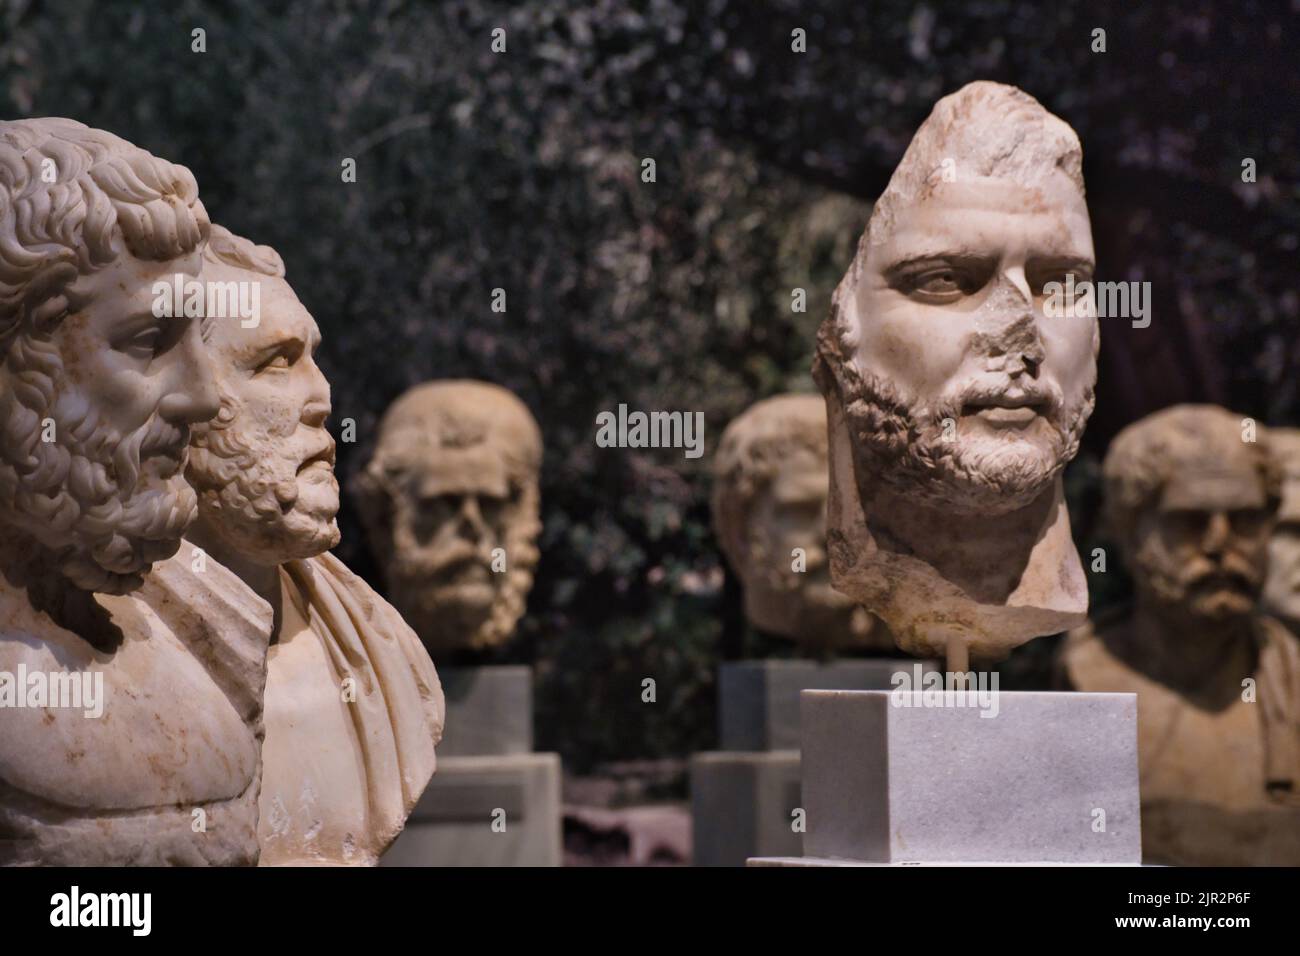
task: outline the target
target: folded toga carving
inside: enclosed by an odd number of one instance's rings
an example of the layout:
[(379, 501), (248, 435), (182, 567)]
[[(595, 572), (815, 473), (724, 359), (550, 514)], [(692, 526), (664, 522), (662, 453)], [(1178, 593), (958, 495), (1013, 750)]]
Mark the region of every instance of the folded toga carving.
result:
[(318, 328), (285, 279), (282, 261), (275, 252), (215, 226), (205, 256), (204, 280), (258, 284), (261, 311), (255, 322), (235, 317), (205, 317), (202, 334), (213, 360), (221, 407), (214, 421), (195, 428), (187, 475), (198, 492), (198, 516), (193, 538), (275, 608), (275, 636), (267, 663), (264, 769), (258, 829), (262, 864), (373, 865), (397, 835), (432, 775), (446, 708), (440, 684), (429, 655), (395, 610), (327, 551), (337, 543), (338, 486), (334, 473), (334, 441), (323, 426), (330, 412), (329, 385), (312, 358), (320, 339)]

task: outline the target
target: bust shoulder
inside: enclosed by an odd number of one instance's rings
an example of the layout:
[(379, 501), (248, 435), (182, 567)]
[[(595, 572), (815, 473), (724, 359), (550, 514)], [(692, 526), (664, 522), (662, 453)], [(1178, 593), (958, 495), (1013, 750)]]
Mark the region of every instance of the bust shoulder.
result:
[(110, 651), (103, 651), (33, 609), (8, 587), (0, 597), (0, 681), (10, 688), (2, 712), (4, 732), (0, 734), (0, 781), (36, 799), (62, 807), (108, 812), (221, 801), (241, 795), (255, 779), (258, 763), (257, 729), (248, 724), (205, 666), (175, 635), (162, 617), (139, 596), (95, 597), (123, 634), (121, 642)]

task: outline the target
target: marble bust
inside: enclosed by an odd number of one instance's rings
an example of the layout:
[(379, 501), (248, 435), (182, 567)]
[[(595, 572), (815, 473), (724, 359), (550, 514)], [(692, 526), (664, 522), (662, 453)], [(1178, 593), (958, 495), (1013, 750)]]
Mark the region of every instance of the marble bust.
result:
[(1264, 445), (1244, 437), (1243, 418), (1216, 406), (1184, 405), (1160, 411), (1126, 428), (1113, 441), (1103, 465), (1106, 526), (1135, 582), (1133, 603), (1071, 632), (1059, 660), (1061, 686), (1083, 691), (1137, 693), (1143, 859), (1177, 865), (1300, 864), (1300, 645), (1280, 623), (1260, 612), (1257, 604), (1266, 570), (1268, 544), (1279, 493), (1278, 472)]
[(787, 394), (759, 401), (731, 422), (723, 433), (715, 460), (712, 514), (714, 529), (726, 558), (744, 586), (744, 610), (751, 625), (763, 631), (793, 639), (815, 655), (850, 649), (892, 649), (892, 637), (868, 612), (831, 586), (826, 552), (827, 444), (825, 403), (819, 395)]
[(1281, 474), (1281, 499), (1268, 550), (1268, 569), (1263, 592), (1263, 604), (1267, 613), (1284, 622), (1293, 633), (1300, 633), (1300, 429), (1269, 428), (1264, 438)]
[(506, 643), (522, 615), (538, 557), (536, 541), (541, 529), (539, 480), (543, 444), (537, 423), (523, 403), (506, 389), (482, 381), (452, 380), (423, 383), (400, 396), (384, 414), (374, 455), (358, 478), (355, 490), (372, 549), (382, 568), (391, 600), (436, 658), (459, 652), (475, 653)]
[(257, 245), (214, 224), (205, 254), (204, 279), (212, 282), (258, 284), (261, 308), (255, 322), (205, 316), (202, 333), (214, 366), (221, 409), (210, 422), (194, 427), (187, 475), (198, 494), (198, 518), (190, 537), (214, 559), (232, 570), (274, 609), (275, 633), (267, 660), (263, 770), (258, 831), (262, 865), (373, 865), (397, 836), (432, 775), (446, 707), (438, 676), (422, 644), (392, 607), (327, 551), (337, 543), (338, 486), (334, 473), (334, 442), (324, 424), (330, 412), (330, 388), (312, 356), (321, 338), (316, 324), (288, 284), (281, 258), (269, 247)]
[(1094, 311), (1083, 307), (1063, 319), (1045, 316), (1048, 283), (1091, 280), (1094, 257), (1078, 139), (1069, 126), (1020, 89), (978, 81), (940, 100), (918, 131), (876, 206), (818, 337), (813, 374), (826, 400), (829, 429), (830, 483), (828, 544), (834, 585), (884, 620), (902, 649), (919, 656), (947, 655), (950, 670), (966, 670), (969, 657), (995, 661), (1026, 640), (1081, 624), (1087, 613), (1087, 585), (1071, 536), (1061, 479), (1093, 407), (1099, 332)]
[[(222, 567), (199, 572), (182, 537), (195, 515), (196, 497), (183, 476), (190, 430), (218, 411), (214, 376), (195, 318), (157, 314), (153, 284), (198, 275), (210, 225), (191, 173), (105, 132), (65, 119), (47, 118), (0, 123), (0, 683), (10, 687), (0, 712), (0, 863), (62, 865), (246, 864), (255, 862), (264, 669), (271, 610)], [(102, 687), (97, 715), (51, 690)], [(52, 693), (32, 695), (41, 683)]]

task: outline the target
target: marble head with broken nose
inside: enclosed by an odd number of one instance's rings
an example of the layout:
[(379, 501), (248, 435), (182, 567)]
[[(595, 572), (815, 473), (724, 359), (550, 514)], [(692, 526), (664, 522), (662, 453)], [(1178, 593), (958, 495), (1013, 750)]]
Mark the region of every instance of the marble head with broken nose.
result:
[[(1023, 91), (999, 84), (978, 81), (939, 101), (914, 138), (874, 209), (852, 265), (836, 291), (832, 313), (820, 329), (814, 373), (828, 402), (833, 460), (838, 425), (842, 455), (853, 467), (839, 470), (839, 496), (856, 495), (878, 544), (893, 534), (901, 551), (926, 553), (936, 542), (915, 540), (918, 511), (935, 510), (977, 523), (1000, 515), (1021, 526), (1055, 519), (1050, 502), (1061, 471), (1074, 455), (1094, 401), (1099, 326), (1091, 313), (1049, 318), (1044, 307), (1053, 283), (1092, 280), (1094, 253), (1081, 171), (1081, 146), (1072, 129)], [(939, 553), (930, 562), (975, 603), (1004, 603), (1022, 586), (1026, 559), (1011, 557), (995, 576), (958, 574)], [(964, 551), (977, 550), (978, 529), (969, 528)], [(954, 537), (956, 527), (940, 525), (942, 538)]]
[(858, 382), (845, 397), (878, 426), (865, 431), (864, 449), (880, 479), (962, 510), (1004, 512), (1021, 506), (1037, 495), (1073, 455), (1093, 402), (1097, 324), (1092, 316), (1045, 317), (1046, 284), (1092, 278), (1094, 254), (1080, 171), (1081, 149), (1071, 129), (1019, 89), (978, 82), (941, 101), (916, 136), (875, 209), (852, 269), (837, 291), (831, 350), (839, 364), (850, 364)]

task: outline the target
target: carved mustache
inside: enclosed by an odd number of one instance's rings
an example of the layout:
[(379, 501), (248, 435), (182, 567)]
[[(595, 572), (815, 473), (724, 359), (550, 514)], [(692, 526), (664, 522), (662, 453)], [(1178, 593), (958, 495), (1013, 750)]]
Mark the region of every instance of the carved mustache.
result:
[(189, 429), (171, 424), (160, 417), (154, 416), (147, 425), (145, 433), (139, 445), (139, 455), (141, 459), (153, 456), (166, 457), (180, 460), (189, 442)]
[(439, 550), (436, 554), (404, 555), (397, 562), (397, 571), (402, 576), (423, 578), (448, 576), (474, 566), (478, 566), (486, 569), (490, 567), (490, 557), (483, 550), (471, 544), (458, 542)]
[(155, 412), (144, 425), (121, 440), (112, 451), (111, 458), (116, 479), (123, 488), (134, 488), (140, 476), (143, 462), (151, 457), (162, 458), (172, 466), (162, 468), (164, 475), (168, 477), (183, 465), (187, 452), (189, 437), (189, 427), (172, 425)]
[(1196, 562), (1184, 577), (1183, 582), (1188, 588), (1198, 588), (1208, 584), (1215, 584), (1231, 586), (1241, 590), (1252, 591), (1257, 588), (1261, 580), (1261, 576), (1255, 567), (1249, 561), (1229, 551), (1218, 564), (1207, 560)]

